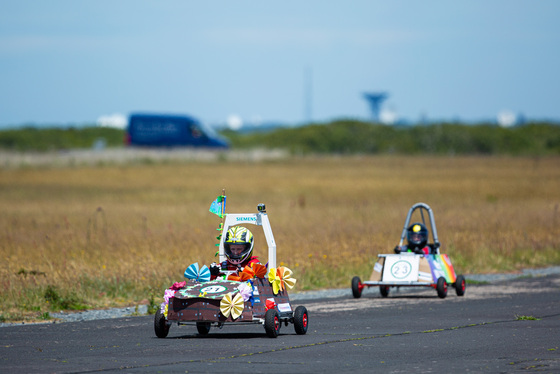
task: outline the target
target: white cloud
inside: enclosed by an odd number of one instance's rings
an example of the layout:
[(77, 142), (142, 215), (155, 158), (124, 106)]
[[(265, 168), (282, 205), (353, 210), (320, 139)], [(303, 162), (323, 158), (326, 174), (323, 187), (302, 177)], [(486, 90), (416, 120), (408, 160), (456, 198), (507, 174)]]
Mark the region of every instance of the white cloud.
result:
[(121, 114), (117, 113), (114, 113), (116, 114), (100, 116), (97, 120), (97, 125), (101, 127), (111, 127), (115, 128), (124, 129), (127, 125), (127, 117)]
[(227, 124), (230, 129), (234, 130), (238, 130), (243, 126), (243, 122), (240, 116), (236, 114), (232, 114), (228, 116), (227, 120)]
[(391, 125), (393, 124), (397, 121), (398, 117), (397, 113), (395, 111), (387, 109), (382, 109), (379, 116), (380, 122), (386, 124)]
[(500, 126), (505, 127), (509, 127), (515, 124), (517, 120), (517, 116), (512, 112), (508, 110), (504, 110), (497, 114), (497, 121)]

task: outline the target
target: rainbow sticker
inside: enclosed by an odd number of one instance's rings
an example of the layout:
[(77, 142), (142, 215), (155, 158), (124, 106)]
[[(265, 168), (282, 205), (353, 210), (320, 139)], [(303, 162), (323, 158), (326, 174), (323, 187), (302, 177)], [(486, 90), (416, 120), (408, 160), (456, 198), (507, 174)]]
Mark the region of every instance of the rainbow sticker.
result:
[(453, 267), (450, 260), (446, 254), (442, 254), (440, 255), (425, 255), (425, 257), (428, 261), (432, 273), (433, 281), (436, 282), (439, 277), (444, 277), (449, 285), (456, 282), (456, 275)]

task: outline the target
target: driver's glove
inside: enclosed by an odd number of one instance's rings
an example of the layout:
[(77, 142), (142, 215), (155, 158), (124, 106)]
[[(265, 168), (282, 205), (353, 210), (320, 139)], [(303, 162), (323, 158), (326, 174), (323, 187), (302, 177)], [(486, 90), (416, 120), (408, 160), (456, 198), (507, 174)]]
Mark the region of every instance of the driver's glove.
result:
[(210, 265), (210, 271), (211, 275), (212, 275), (216, 276), (220, 274), (220, 268), (215, 262)]
[(394, 249), (394, 251), (396, 254), (400, 254), (401, 253), (401, 249), (400, 246), (397, 245)]

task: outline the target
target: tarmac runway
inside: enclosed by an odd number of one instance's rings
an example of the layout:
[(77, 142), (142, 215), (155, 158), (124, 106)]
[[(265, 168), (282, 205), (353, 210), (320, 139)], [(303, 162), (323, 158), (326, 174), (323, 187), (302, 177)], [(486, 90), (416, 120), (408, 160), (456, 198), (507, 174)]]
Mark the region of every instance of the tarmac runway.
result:
[(198, 335), (195, 327), (173, 325), (167, 338), (157, 339), (153, 328), (153, 316), (128, 317), (88, 321), (9, 326), (0, 329), (0, 372), (5, 373), (262, 373), (451, 373), (455, 372), (496, 373), (560, 373), (560, 275), (554, 274), (468, 286), (465, 297), (457, 297), (451, 288), (446, 299), (439, 299), (433, 289), (408, 289), (392, 290), (389, 298), (381, 298), (376, 288), (366, 289), (360, 299), (353, 299), (351, 295), (320, 299), (296, 298), (292, 306), (305, 305), (309, 312), (309, 329), (307, 335), (296, 335), (292, 325), (283, 326), (277, 339), (268, 338), (262, 325), (227, 325), (220, 329), (212, 329), (207, 336)]

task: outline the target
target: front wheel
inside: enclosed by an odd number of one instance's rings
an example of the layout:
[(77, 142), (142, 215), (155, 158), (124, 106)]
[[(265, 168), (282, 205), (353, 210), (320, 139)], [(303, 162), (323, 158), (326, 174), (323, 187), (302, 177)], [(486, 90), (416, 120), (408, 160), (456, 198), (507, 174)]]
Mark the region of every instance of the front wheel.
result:
[(161, 311), (162, 310), (158, 309), (155, 315), (154, 321), (154, 325), (155, 333), (158, 338), (164, 338), (168, 335), (170, 327), (165, 316)]
[(294, 312), (294, 326), (295, 330), (298, 335), (302, 335), (306, 334), (308, 327), (308, 314), (307, 309), (303, 306), (297, 306)]
[(351, 283), (352, 293), (354, 298), (360, 298), (362, 293), (363, 287), (363, 286), (359, 277), (358, 276), (354, 276)]
[(390, 289), (390, 286), (387, 286), (381, 285), (379, 289), (380, 289), (380, 293), (382, 297), (388, 297)]
[(208, 322), (197, 322), (196, 324), (197, 330), (200, 335), (207, 335), (209, 332), (211, 328), (211, 324)]
[(459, 275), (456, 279), (455, 286), (457, 296), (463, 296), (465, 293), (466, 287), (466, 283), (465, 279), (463, 275)]
[(278, 313), (275, 309), (269, 309), (265, 315), (265, 321), (264, 326), (267, 336), (271, 338), (275, 338), (279, 335), (279, 331), (281, 326)]
[(437, 291), (438, 297), (443, 298), (445, 298), (447, 295), (447, 283), (444, 277), (439, 277), (437, 281), (436, 289)]

